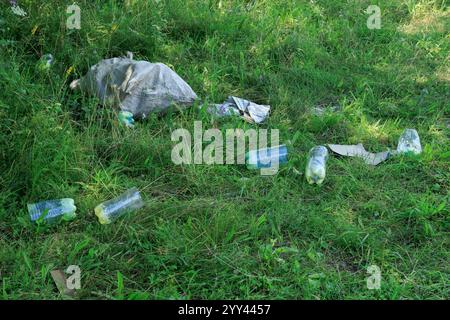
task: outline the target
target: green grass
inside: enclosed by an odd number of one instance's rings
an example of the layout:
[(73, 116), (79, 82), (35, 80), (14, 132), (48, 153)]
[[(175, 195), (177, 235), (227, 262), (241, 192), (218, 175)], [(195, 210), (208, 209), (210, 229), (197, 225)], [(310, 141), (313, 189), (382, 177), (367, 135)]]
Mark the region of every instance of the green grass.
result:
[[(447, 0), (307, 1), (264, 0), (258, 1), (134, 0), (129, 7), (121, 1), (77, 1), (81, 8), (81, 30), (65, 30), (66, 6), (73, 1), (22, 1), (18, 2), (29, 14), (23, 18), (11, 14), (6, 0), (0, 3), (0, 293), (1, 299), (61, 299), (49, 271), (78, 264), (82, 272), (80, 299), (192, 299), (449, 299), (449, 207), (450, 15)], [(123, 55), (128, 50), (134, 52), (135, 58), (168, 64), (206, 101), (221, 102), (230, 94), (273, 106), (271, 117), (261, 128), (279, 129), (281, 141), (293, 140), (295, 151), (288, 166), (269, 178), (238, 165), (174, 165), (171, 160), (171, 131), (181, 127), (192, 128), (195, 119), (219, 128), (254, 128), (236, 118), (218, 122), (193, 109), (161, 116), (152, 115), (131, 131), (119, 125), (115, 110), (100, 107), (97, 100), (69, 91), (68, 84), (102, 58)], [(404, 128), (417, 128), (425, 151), (419, 156), (402, 156), (371, 168), (356, 158), (329, 157), (326, 182), (320, 187), (308, 185), (303, 175), (307, 152), (313, 145), (329, 143), (363, 143), (370, 152), (394, 148)], [(43, 228), (30, 224), (26, 203), (62, 197), (74, 197), (78, 215), (74, 221)], [(98, 224), (93, 207), (133, 186), (140, 188), (147, 207), (106, 226)], [(368, 30), (365, 10), (371, 3), (381, 6), (382, 29)], [(367, 266), (378, 265), (382, 272), (381, 290), (366, 289)], [(44, 53), (53, 53), (57, 62), (48, 74), (39, 73), (34, 65)], [(311, 111), (316, 105), (341, 105), (342, 111), (316, 116)]]

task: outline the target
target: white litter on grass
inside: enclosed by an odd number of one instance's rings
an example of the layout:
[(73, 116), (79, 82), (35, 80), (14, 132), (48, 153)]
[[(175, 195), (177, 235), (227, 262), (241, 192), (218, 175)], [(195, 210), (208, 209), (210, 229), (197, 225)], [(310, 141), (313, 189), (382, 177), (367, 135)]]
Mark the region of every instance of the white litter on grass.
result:
[(232, 96), (230, 96), (224, 103), (220, 104), (214, 104), (210, 106), (207, 110), (210, 114), (220, 117), (236, 115), (241, 116), (245, 120), (249, 122), (258, 124), (264, 121), (268, 117), (270, 110), (270, 105), (260, 105), (245, 99), (240, 98)]
[(13, 5), (11, 8), (12, 12), (16, 15), (21, 16), (23, 17), (27, 15), (27, 14), (21, 7), (17, 5)]

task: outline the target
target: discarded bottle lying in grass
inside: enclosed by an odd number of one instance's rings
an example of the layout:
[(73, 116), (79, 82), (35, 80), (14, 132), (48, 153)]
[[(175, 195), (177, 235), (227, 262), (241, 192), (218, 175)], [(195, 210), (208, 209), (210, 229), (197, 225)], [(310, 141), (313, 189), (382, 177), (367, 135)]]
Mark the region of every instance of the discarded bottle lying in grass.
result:
[(54, 58), (52, 54), (44, 54), (39, 60), (37, 64), (38, 71), (45, 72), (49, 71), (54, 62)]
[(102, 203), (98, 205), (95, 209), (95, 214), (98, 218), (101, 224), (108, 224), (112, 222), (118, 218), (126, 213), (139, 209), (144, 205), (144, 203), (137, 188), (131, 188), (121, 195), (115, 198)]
[(245, 160), (246, 158), (246, 164), (248, 169), (253, 169), (270, 168), (274, 166), (277, 166), (281, 164), (287, 163), (288, 159), (288, 153), (286, 145), (280, 145), (274, 147), (268, 148), (264, 148), (256, 150), (252, 150), (246, 153)]
[(134, 120), (133, 115), (131, 112), (125, 111), (120, 111), (118, 117), (120, 122), (124, 124), (126, 126), (132, 128), (134, 127)]
[(412, 152), (415, 154), (420, 154), (422, 151), (422, 149), (419, 135), (415, 129), (405, 129), (401, 136), (400, 136), (397, 148), (397, 153), (401, 154), (405, 153)]
[(324, 181), (326, 174), (326, 162), (328, 158), (328, 151), (326, 147), (322, 146), (316, 146), (311, 149), (309, 155), (309, 159), (306, 167), (305, 174), (307, 180), (309, 184), (315, 183), (319, 185)]
[(72, 220), (76, 215), (76, 207), (74, 204), (74, 200), (69, 198), (65, 198), (63, 199), (53, 200), (49, 200), (27, 205), (29, 214), (30, 214), (31, 221), (35, 222), (40, 221), (45, 221), (51, 223), (56, 222), (60, 220)]

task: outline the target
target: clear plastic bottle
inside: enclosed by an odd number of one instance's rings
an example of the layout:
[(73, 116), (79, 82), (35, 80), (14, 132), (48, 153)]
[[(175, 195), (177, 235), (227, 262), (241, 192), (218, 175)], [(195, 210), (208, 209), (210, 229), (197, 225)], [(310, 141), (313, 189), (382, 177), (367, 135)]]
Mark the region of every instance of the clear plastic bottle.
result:
[(113, 199), (104, 202), (98, 205), (95, 209), (95, 214), (98, 218), (101, 224), (108, 224), (112, 222), (124, 214), (128, 212), (136, 210), (141, 208), (144, 204), (144, 203), (137, 188), (131, 188), (121, 195)]
[(399, 139), (397, 149), (397, 153), (400, 154), (411, 152), (415, 154), (420, 154), (422, 151), (422, 149), (419, 135), (415, 129), (405, 129)]
[(282, 164), (287, 163), (288, 159), (288, 151), (286, 145), (281, 145), (269, 148), (264, 148), (256, 150), (252, 150), (246, 153), (246, 164), (248, 169), (252, 169), (271, 168), (274, 164), (278, 164), (278, 165)]
[(309, 153), (309, 159), (306, 166), (305, 175), (307, 180), (309, 184), (315, 183), (319, 185), (324, 181), (326, 174), (326, 162), (328, 158), (328, 151), (326, 147), (322, 146), (316, 146), (311, 149)]
[(132, 128), (134, 127), (134, 123), (135, 123), (132, 113), (127, 111), (120, 111), (118, 117), (120, 122), (124, 124), (126, 126)]
[(54, 58), (52, 54), (46, 54), (42, 56), (41, 57), (37, 63), (37, 67), (39, 71), (44, 72), (49, 71), (54, 62)]
[(60, 220), (71, 220), (76, 217), (76, 207), (74, 204), (74, 200), (69, 198), (62, 198), (64, 199), (49, 200), (27, 205), (29, 214), (30, 214), (31, 221), (36, 222), (43, 214), (42, 220), (48, 222), (54, 223)]

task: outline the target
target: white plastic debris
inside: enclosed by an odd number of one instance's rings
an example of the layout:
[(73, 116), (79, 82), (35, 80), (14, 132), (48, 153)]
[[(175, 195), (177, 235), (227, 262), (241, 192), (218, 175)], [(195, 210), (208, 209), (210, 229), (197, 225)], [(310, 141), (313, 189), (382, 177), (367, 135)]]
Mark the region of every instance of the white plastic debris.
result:
[(402, 154), (406, 153), (411, 152), (415, 154), (419, 154), (422, 152), (422, 148), (419, 135), (415, 129), (405, 129), (403, 133), (400, 137), (398, 142), (397, 151), (398, 154)]
[(332, 151), (336, 153), (344, 156), (357, 157), (364, 159), (365, 163), (372, 165), (377, 165), (382, 162), (386, 160), (390, 157), (391, 153), (390, 151), (386, 151), (377, 153), (373, 153), (367, 152), (362, 144), (354, 145), (346, 145), (328, 144), (328, 146)]
[(10, 1), (11, 7), (12, 12), (16, 15), (24, 17), (28, 14), (18, 5), (16, 1)]
[(189, 85), (171, 69), (162, 63), (152, 63), (145, 61), (137, 61), (133, 60), (132, 54), (128, 53), (127, 57), (106, 59), (91, 67), (85, 76), (80, 79), (73, 81), (70, 86), (73, 89), (78, 88), (92, 95), (96, 95), (101, 101), (102, 104), (111, 106), (118, 107), (123, 111), (127, 111), (132, 113), (134, 117), (141, 118), (153, 112), (161, 112), (166, 110), (172, 105), (176, 105), (179, 107), (186, 107), (191, 106), (198, 97)]
[(260, 105), (255, 103), (238, 97), (230, 96), (224, 103), (220, 104), (214, 104), (210, 106), (207, 110), (209, 113), (215, 116), (220, 117), (236, 115), (241, 116), (245, 120), (249, 122), (258, 124), (264, 121), (268, 117), (270, 110), (270, 105)]

